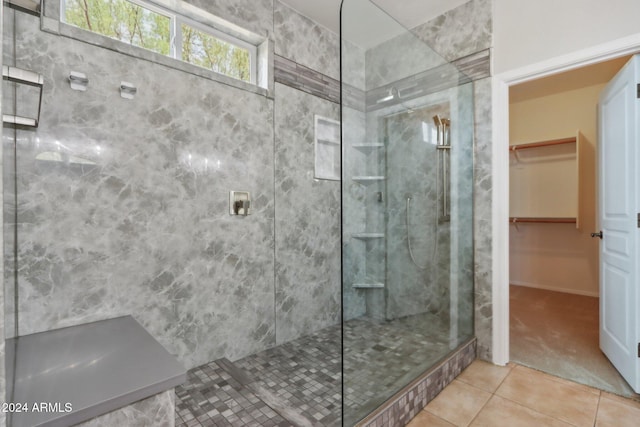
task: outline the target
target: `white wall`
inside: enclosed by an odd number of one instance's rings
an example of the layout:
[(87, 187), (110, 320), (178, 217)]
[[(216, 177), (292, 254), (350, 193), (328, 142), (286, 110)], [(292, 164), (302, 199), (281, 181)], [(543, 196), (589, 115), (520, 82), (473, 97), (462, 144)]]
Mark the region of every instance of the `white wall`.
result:
[(500, 73), (587, 48), (627, 36), (640, 33), (640, 0), (635, 0), (494, 0), (494, 75)]
[(596, 110), (599, 94), (606, 84), (600, 84), (574, 90), (564, 91), (510, 103), (510, 143), (521, 143), (557, 139), (574, 135), (578, 128), (583, 136), (580, 158), (581, 167), (580, 204), (581, 229), (576, 229), (575, 224), (521, 224), (517, 229), (510, 225), (510, 283), (520, 285), (591, 296), (598, 296), (598, 240), (590, 238), (589, 232), (596, 230), (596, 185), (595, 155), (597, 151)]

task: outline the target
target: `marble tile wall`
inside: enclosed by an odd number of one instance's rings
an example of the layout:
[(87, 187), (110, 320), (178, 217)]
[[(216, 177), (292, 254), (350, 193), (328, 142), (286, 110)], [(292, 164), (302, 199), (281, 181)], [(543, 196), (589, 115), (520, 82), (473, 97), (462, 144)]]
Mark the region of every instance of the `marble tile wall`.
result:
[[(46, 82), (41, 125), (37, 131), (25, 130), (18, 132), (19, 256), (20, 334), (27, 334), (131, 313), (188, 368), (222, 357), (233, 360), (339, 322), (339, 183), (290, 182), (313, 173), (313, 147), (309, 142), (313, 135), (314, 113), (337, 118), (337, 105), (279, 84), (282, 99), (274, 99), (60, 36), (40, 31), (38, 18), (18, 12), (16, 65), (43, 73)], [(248, 28), (259, 33), (273, 31), (277, 50), (323, 71), (337, 59), (337, 36), (320, 27), (307, 32), (302, 26), (315, 24), (288, 8), (261, 1), (258, 9), (270, 8), (266, 14), (230, 1), (216, 1), (214, 12), (238, 17), (238, 24), (260, 18)], [(229, 190), (249, 190), (252, 195), (252, 215), (245, 218), (229, 216), (228, 195)], [(71, 91), (66, 77), (71, 70), (85, 72), (90, 80), (88, 92)], [(136, 83), (139, 91), (133, 100), (121, 99), (118, 89), (121, 80)], [(275, 159), (293, 166), (278, 175), (279, 186), (274, 186)], [(325, 60), (314, 62), (303, 54), (311, 43)], [(278, 237), (275, 221), (276, 199), (283, 217)], [(312, 39), (291, 39), (287, 29), (293, 29)], [(273, 7), (278, 8), (281, 25), (273, 29)], [(5, 153), (15, 141), (5, 138)], [(274, 146), (274, 126), (278, 128), (278, 145)], [(286, 125), (296, 122), (297, 126), (290, 133)]]
[[(5, 357), (5, 340), (6, 336), (5, 327), (5, 306), (6, 304), (4, 288), (4, 279), (3, 286), (0, 286), (0, 402), (7, 402), (6, 394)], [(0, 7), (0, 34), (3, 34), (4, 12), (4, 7)], [(4, 261), (0, 265), (0, 279), (5, 277)], [(0, 415), (0, 427), (6, 426), (6, 419), (5, 415)], [(4, 242), (4, 227), (0, 227), (0, 241)], [(0, 150), (0, 165), (4, 165), (5, 159), (4, 160), (3, 150)], [(0, 246), (0, 257), (4, 260), (4, 243)], [(4, 205), (4, 192), (0, 192), (0, 206)], [(4, 188), (4, 182), (2, 174), (0, 174), (0, 188)], [(3, 107), (1, 96), (0, 97), (0, 115), (2, 115)], [(0, 58), (2, 58), (2, 45), (0, 42)], [(2, 211), (4, 225), (4, 208)]]
[[(388, 251), (387, 258), (387, 283), (388, 289), (386, 318), (393, 319), (425, 312), (439, 313), (448, 318), (449, 312), (449, 285), (448, 281), (450, 249), (450, 223), (439, 221), (442, 215), (441, 206), (443, 199), (441, 168), (437, 164), (440, 154), (433, 143), (424, 141), (422, 122), (432, 128), (432, 116), (439, 114), (446, 119), (451, 117), (448, 103), (436, 103), (416, 110), (412, 113), (400, 113), (382, 121), (386, 123), (387, 141), (386, 169), (385, 167), (387, 215), (386, 235)], [(409, 197), (409, 230), (406, 223), (407, 201)], [(408, 248), (409, 238), (416, 263), (412, 259)]]
[(342, 107), (343, 154), (342, 211), (342, 239), (343, 261), (342, 273), (343, 281), (343, 304), (344, 320), (350, 320), (367, 314), (366, 297), (371, 290), (363, 289), (356, 289), (352, 286), (357, 283), (365, 283), (370, 280), (367, 276), (367, 261), (366, 242), (352, 237), (353, 233), (364, 232), (368, 213), (363, 208), (369, 193), (368, 187), (354, 180), (353, 177), (367, 174), (363, 167), (368, 152), (357, 149), (354, 145), (369, 142), (366, 138), (366, 115), (363, 111), (347, 107)]
[(400, 35), (367, 50), (365, 62), (366, 72), (366, 91), (371, 90), (437, 67), (447, 62), (433, 50), (426, 48), (424, 41), (407, 31)]
[(276, 84), (275, 117), (275, 189), (276, 329), (277, 343), (283, 343), (340, 322), (340, 270), (341, 266), (340, 249), (340, 182), (314, 179), (314, 114), (335, 120), (339, 120), (339, 105), (281, 84)]
[[(17, 13), (18, 45), (16, 59), (18, 66), (42, 72), (46, 82), (41, 123), (38, 131), (20, 131), (18, 151), (19, 256), (20, 334), (27, 334), (132, 313), (163, 345), (190, 367), (224, 355), (234, 359), (274, 344), (273, 281), (258, 279), (273, 277), (273, 103), (268, 99), (143, 61), (132, 62), (132, 58), (39, 31), (37, 18)], [(252, 191), (254, 214), (244, 219), (228, 215), (228, 191), (234, 189)], [(66, 78), (71, 69), (85, 72), (91, 81), (88, 92), (71, 91)], [(133, 82), (139, 88), (135, 100), (120, 99), (118, 88), (121, 80)]]
[[(3, 290), (5, 298), (4, 305), (4, 324), (5, 340), (15, 336), (15, 306), (14, 302), (15, 290), (14, 236), (15, 228), (14, 224), (15, 212), (15, 183), (13, 142), (17, 135), (15, 128), (5, 128), (3, 132), (2, 168), (9, 172), (2, 175), (3, 189), (2, 195), (3, 199), (3, 275), (4, 283)], [(16, 107), (15, 102), (17, 91), (17, 85), (3, 80), (2, 87), (2, 111), (6, 114), (12, 114)], [(6, 34), (13, 34), (13, 17), (15, 12), (9, 8), (2, 8), (3, 16), (3, 29)], [(14, 57), (12, 44), (3, 43), (3, 65), (14, 66), (13, 60), (7, 60)]]
[(475, 117), (475, 143), (474, 188), (475, 198), (474, 211), (474, 242), (475, 272), (474, 313), (475, 333), (478, 340), (478, 357), (485, 360), (491, 360), (492, 354), (492, 323), (493, 319), (492, 298), (492, 249), (491, 236), (492, 232), (491, 221), (492, 212), (491, 208), (492, 186), (491, 161), (492, 129), (492, 86), (490, 77), (474, 83)]
[(273, 31), (273, 14), (274, 0), (183, 0), (188, 3), (239, 26), (256, 34), (264, 36), (269, 36)]
[[(340, 80), (340, 56), (339, 51), (340, 47), (339, 36), (323, 27), (279, 1), (274, 0), (274, 23), (275, 53), (314, 70), (319, 71), (336, 80)], [(313, 44), (309, 44), (309, 40), (313, 40)]]
[[(368, 291), (367, 314), (377, 318), (395, 318), (417, 313), (426, 309), (457, 317), (459, 329), (469, 330), (472, 301), (472, 242), (463, 231), (470, 227), (473, 208), (471, 174), (473, 161), (472, 142), (471, 86), (457, 94), (458, 85), (471, 79), (461, 73), (437, 52), (426, 47), (423, 38), (407, 32), (365, 52), (365, 79), (367, 114), (366, 140), (386, 143), (386, 158), (382, 158), (377, 174), (385, 176), (384, 194), (388, 212), (386, 228), (386, 258), (378, 257), (378, 264), (387, 264), (384, 303), (373, 304), (372, 290)], [(407, 246), (405, 216), (406, 200), (409, 195), (413, 196), (414, 211), (418, 214), (413, 223), (412, 244), (417, 249), (434, 249), (433, 227), (428, 227), (436, 218), (426, 218), (436, 210), (435, 183), (435, 149), (430, 157), (419, 153), (424, 146), (406, 147), (407, 141), (420, 140), (421, 123), (431, 124), (434, 111), (426, 112), (419, 123), (413, 123), (416, 116), (400, 114), (385, 125), (380, 124), (382, 117), (391, 113), (400, 113), (410, 108), (420, 111), (429, 98), (439, 98), (452, 100), (442, 102), (445, 106), (440, 113), (443, 117), (451, 117), (454, 124), (454, 133), (467, 134), (463, 151), (458, 157), (466, 182), (455, 181), (458, 216), (455, 231), (451, 233), (451, 223), (439, 224), (437, 235), (438, 252), (428, 259), (426, 272), (415, 266), (410, 260)], [(486, 51), (479, 54), (460, 53), (463, 62), (476, 78), (486, 72)], [(366, 226), (376, 228), (375, 204), (365, 202), (367, 215)], [(400, 101), (379, 102), (393, 88), (400, 90)], [(452, 113), (447, 110), (450, 101), (466, 111)], [(451, 238), (456, 238), (456, 254), (451, 253)], [(375, 306), (383, 311), (383, 316), (370, 310)], [(377, 191), (374, 184), (368, 184), (367, 192)], [(428, 204), (418, 206), (420, 197)], [(372, 259), (373, 250), (367, 250), (367, 256)], [(450, 303), (456, 304), (455, 310), (450, 310)], [(455, 264), (455, 273), (450, 267), (450, 262)], [(462, 94), (466, 92), (466, 108)], [(456, 286), (456, 292), (452, 292), (451, 286)], [(413, 195), (413, 188), (420, 194)], [(441, 83), (434, 83), (434, 77)]]
[(492, 47), (492, 0), (472, 0), (412, 29), (413, 33), (420, 39), (427, 43), (430, 47), (448, 62), (473, 54)]
[(274, 74), (275, 82), (280, 83), (285, 85), (332, 102), (338, 104), (340, 103), (340, 82), (317, 71), (311, 69), (279, 55), (275, 55), (274, 62)]
[[(488, 77), (474, 81), (475, 149), (474, 172), (474, 247), (475, 269), (474, 311), (475, 333), (478, 339), (478, 357), (487, 360), (491, 360), (492, 334), (492, 317), (491, 294), (492, 281), (491, 212), (492, 183), (491, 178), (491, 148), (492, 140), (491, 125), (492, 121), (491, 106), (491, 81)], [(452, 61), (491, 49), (493, 44), (492, 29), (492, 0), (470, 0), (470, 1), (428, 22), (413, 28), (412, 32), (447, 60)]]

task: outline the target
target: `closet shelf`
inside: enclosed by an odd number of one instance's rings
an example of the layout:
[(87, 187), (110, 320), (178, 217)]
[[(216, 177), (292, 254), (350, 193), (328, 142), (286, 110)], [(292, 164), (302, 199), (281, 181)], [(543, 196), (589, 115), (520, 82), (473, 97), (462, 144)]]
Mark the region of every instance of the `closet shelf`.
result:
[(573, 217), (510, 217), (509, 222), (514, 224), (523, 223), (566, 223), (577, 224), (577, 218)]
[(355, 283), (351, 286), (356, 289), (378, 289), (383, 288), (385, 287), (384, 283), (377, 282), (373, 282), (371, 283)]
[(510, 155), (509, 222), (514, 224), (527, 223), (559, 223), (574, 224), (576, 228), (580, 228), (580, 207), (581, 185), (580, 179), (582, 134), (577, 129), (575, 136), (511, 145), (509, 149)]

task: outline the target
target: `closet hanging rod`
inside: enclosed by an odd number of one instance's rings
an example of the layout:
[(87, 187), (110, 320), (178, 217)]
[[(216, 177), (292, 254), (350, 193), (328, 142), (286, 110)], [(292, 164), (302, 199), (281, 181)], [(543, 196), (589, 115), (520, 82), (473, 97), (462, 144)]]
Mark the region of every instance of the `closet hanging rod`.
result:
[(552, 218), (554, 217), (510, 217), (509, 222), (514, 224), (523, 223), (575, 223), (577, 222), (576, 218), (564, 217)]
[(576, 137), (568, 137), (570, 138), (565, 138), (553, 140), (536, 142), (530, 143), (519, 144), (509, 145), (509, 151), (515, 151), (523, 149), (534, 148), (572, 143), (576, 143), (577, 139)]

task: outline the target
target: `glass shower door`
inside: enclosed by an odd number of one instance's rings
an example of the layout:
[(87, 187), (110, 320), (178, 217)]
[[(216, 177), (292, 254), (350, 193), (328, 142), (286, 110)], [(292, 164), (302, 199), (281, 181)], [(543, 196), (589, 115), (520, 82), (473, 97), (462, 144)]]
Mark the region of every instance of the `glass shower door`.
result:
[(342, 107), (343, 287), (344, 425), (354, 425), (473, 336), (473, 96), (472, 83), (453, 66), (368, 0), (344, 0), (342, 8)]

